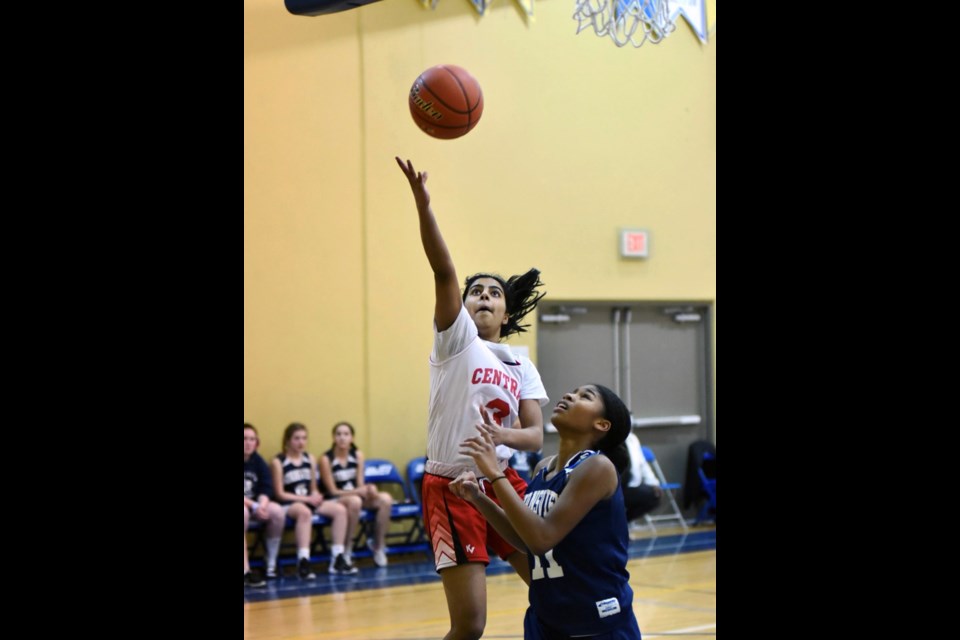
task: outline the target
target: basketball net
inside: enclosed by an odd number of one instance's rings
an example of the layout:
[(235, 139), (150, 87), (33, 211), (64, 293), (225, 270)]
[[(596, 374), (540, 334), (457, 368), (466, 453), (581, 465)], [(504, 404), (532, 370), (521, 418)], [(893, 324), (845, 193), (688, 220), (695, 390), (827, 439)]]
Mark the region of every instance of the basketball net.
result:
[(575, 12), (572, 17), (578, 22), (577, 34), (591, 26), (599, 37), (609, 36), (618, 47), (622, 47), (629, 43), (638, 49), (647, 41), (657, 44), (676, 28), (669, 16), (668, 0), (575, 0)]

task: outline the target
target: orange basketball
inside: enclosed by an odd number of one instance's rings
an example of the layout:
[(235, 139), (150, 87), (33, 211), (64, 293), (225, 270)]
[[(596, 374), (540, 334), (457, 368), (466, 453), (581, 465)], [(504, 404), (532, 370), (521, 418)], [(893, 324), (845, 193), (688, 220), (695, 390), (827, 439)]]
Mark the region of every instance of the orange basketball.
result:
[(475, 127), (483, 112), (483, 94), (478, 82), (468, 71), (456, 65), (438, 65), (425, 70), (412, 85), (409, 97), (410, 112), (417, 126), (431, 137), (442, 139), (453, 139), (463, 136)]

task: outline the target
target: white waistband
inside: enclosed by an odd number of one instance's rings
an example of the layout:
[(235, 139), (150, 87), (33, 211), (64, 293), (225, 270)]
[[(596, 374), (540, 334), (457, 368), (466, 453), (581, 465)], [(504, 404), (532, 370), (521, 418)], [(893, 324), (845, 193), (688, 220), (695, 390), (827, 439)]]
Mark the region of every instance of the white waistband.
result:
[[(481, 479), (485, 478), (475, 466), (466, 466), (450, 464), (432, 460), (428, 460), (425, 465), (425, 472), (452, 479), (456, 479), (463, 471), (471, 471)], [(501, 471), (505, 470), (508, 465), (508, 460), (499, 460), (498, 465)]]

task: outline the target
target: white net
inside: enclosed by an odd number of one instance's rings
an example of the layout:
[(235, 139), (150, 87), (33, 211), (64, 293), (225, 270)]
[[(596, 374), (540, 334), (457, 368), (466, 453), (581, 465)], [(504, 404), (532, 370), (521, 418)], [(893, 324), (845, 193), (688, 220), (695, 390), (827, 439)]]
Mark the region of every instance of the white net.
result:
[(608, 36), (619, 47), (630, 44), (638, 48), (648, 41), (656, 44), (676, 29), (675, 25), (669, 17), (668, 0), (575, 0), (575, 11), (573, 17), (578, 23), (577, 34), (591, 26), (599, 37)]

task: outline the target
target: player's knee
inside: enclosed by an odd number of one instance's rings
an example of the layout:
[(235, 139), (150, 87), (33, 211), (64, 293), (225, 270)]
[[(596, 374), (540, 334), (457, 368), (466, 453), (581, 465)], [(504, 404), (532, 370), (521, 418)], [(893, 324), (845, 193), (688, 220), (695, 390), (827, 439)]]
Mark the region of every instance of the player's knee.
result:
[(351, 496), (352, 499), (348, 502), (347, 506), (351, 515), (357, 515), (360, 513), (362, 502), (359, 497), (355, 496)]
[(482, 606), (477, 608), (470, 607), (460, 611), (458, 616), (452, 622), (454, 636), (460, 640), (475, 640), (481, 637), (484, 631), (486, 620), (486, 608)]
[(292, 507), (288, 514), (293, 516), (295, 520), (299, 523), (305, 522), (311, 522), (313, 513), (307, 508), (301, 505), (295, 511)]
[(485, 620), (481, 617), (472, 617), (459, 621), (455, 621), (452, 631), (452, 638), (459, 640), (478, 640), (482, 637), (485, 625)]

